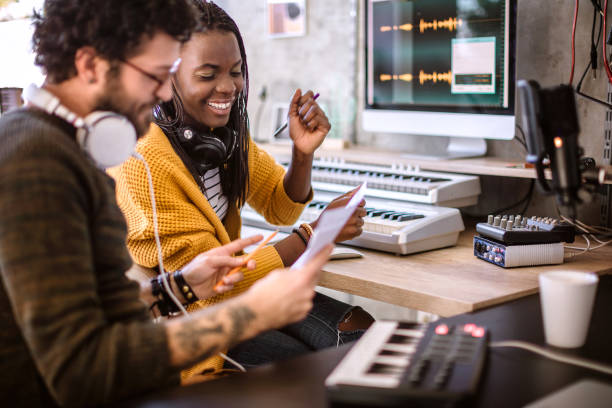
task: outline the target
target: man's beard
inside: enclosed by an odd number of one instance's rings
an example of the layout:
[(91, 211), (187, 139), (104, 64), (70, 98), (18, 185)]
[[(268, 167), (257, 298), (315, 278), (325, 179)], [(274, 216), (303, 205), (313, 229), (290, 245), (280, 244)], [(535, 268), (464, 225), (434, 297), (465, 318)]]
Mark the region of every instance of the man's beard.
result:
[[(145, 135), (149, 129), (150, 124), (153, 120), (152, 109), (156, 102), (141, 104), (131, 101), (124, 91), (117, 77), (109, 75), (104, 93), (96, 101), (94, 110), (99, 111), (110, 111), (115, 112), (125, 117), (135, 128), (139, 138)], [(148, 114), (143, 115), (144, 111)]]

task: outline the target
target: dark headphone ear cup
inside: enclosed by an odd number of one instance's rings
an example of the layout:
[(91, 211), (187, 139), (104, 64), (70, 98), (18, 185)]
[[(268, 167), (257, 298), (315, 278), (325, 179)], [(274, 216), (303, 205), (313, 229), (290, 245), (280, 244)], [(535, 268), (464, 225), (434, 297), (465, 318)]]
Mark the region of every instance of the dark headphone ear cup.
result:
[(229, 160), (233, 154), (237, 143), (237, 132), (226, 127), (221, 127), (223, 128), (218, 128), (213, 131), (214, 133), (223, 144), (225, 149), (225, 161)]
[(187, 127), (177, 129), (178, 139), (185, 152), (197, 167), (202, 171), (223, 165), (231, 156), (233, 152), (235, 144), (234, 132), (226, 128), (218, 128), (208, 132), (199, 132), (194, 129)]
[(193, 152), (194, 158), (198, 158), (201, 162), (210, 164), (214, 166), (218, 166), (224, 162), (227, 156), (227, 152), (225, 144), (220, 140), (215, 137), (207, 137), (199, 141), (193, 148)]

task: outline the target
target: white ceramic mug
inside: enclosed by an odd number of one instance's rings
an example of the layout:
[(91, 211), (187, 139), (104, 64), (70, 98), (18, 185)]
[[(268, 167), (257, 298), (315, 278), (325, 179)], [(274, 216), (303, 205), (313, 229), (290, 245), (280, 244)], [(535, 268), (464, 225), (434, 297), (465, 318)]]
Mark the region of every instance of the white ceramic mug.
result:
[(580, 347), (585, 343), (591, 316), (598, 280), (598, 276), (592, 273), (569, 271), (556, 271), (539, 274), (540, 296), (546, 342), (551, 345), (559, 347), (571, 348)]

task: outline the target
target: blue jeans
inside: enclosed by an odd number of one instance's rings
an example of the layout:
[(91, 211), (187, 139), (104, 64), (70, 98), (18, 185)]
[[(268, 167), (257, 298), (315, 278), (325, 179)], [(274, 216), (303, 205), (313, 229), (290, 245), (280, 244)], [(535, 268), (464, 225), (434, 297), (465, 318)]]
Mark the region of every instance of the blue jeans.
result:
[[(254, 338), (241, 343), (229, 350), (228, 356), (237, 361), (247, 368), (300, 355), (309, 352), (329, 347), (333, 347), (356, 340), (362, 335), (365, 330), (345, 331), (339, 331), (338, 327), (347, 314), (356, 307), (339, 301), (316, 292), (313, 302), (313, 307), (306, 318), (302, 321), (288, 325), (280, 329), (262, 333)], [(234, 368), (227, 361), (223, 367), (227, 368)]]

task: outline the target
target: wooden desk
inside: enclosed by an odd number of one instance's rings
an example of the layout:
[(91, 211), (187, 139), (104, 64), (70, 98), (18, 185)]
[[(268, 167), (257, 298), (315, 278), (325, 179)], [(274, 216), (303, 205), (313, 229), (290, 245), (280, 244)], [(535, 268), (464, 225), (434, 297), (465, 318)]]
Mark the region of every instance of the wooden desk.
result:
[[(473, 254), (472, 243), (475, 228), (469, 228), (460, 235), (458, 246), (439, 250), (399, 257), (379, 252), (363, 250), (365, 259), (331, 261), (325, 266), (320, 285), (325, 287), (443, 316), (451, 316), (480, 309), (538, 292), (538, 274), (549, 270), (577, 270), (601, 273), (612, 273), (612, 247), (605, 247), (591, 253), (578, 256), (561, 265), (504, 269), (476, 258)], [(450, 160), (431, 160), (407, 158), (400, 153), (361, 147), (353, 147), (343, 150), (317, 150), (316, 158), (338, 158), (346, 161), (380, 165), (397, 164), (419, 166), (424, 170), (464, 173), (522, 178), (534, 178), (536, 173), (533, 168), (523, 168), (523, 163), (490, 157)], [(266, 144), (260, 146), (278, 159), (290, 157), (291, 144)]]
[[(538, 292), (538, 273), (554, 270), (576, 270), (594, 272), (601, 274), (612, 273), (612, 247), (608, 246), (593, 252), (575, 257), (563, 264), (546, 266), (513, 268), (505, 269), (479, 259), (473, 255), (472, 240), (475, 232), (472, 227), (461, 233), (457, 246), (422, 253), (403, 256), (396, 256), (380, 252), (358, 249), (366, 255), (360, 259), (341, 260), (328, 262), (324, 267), (320, 285), (329, 288), (414, 309), (447, 317), (480, 309), (505, 302)], [(582, 240), (577, 240), (582, 246)]]

